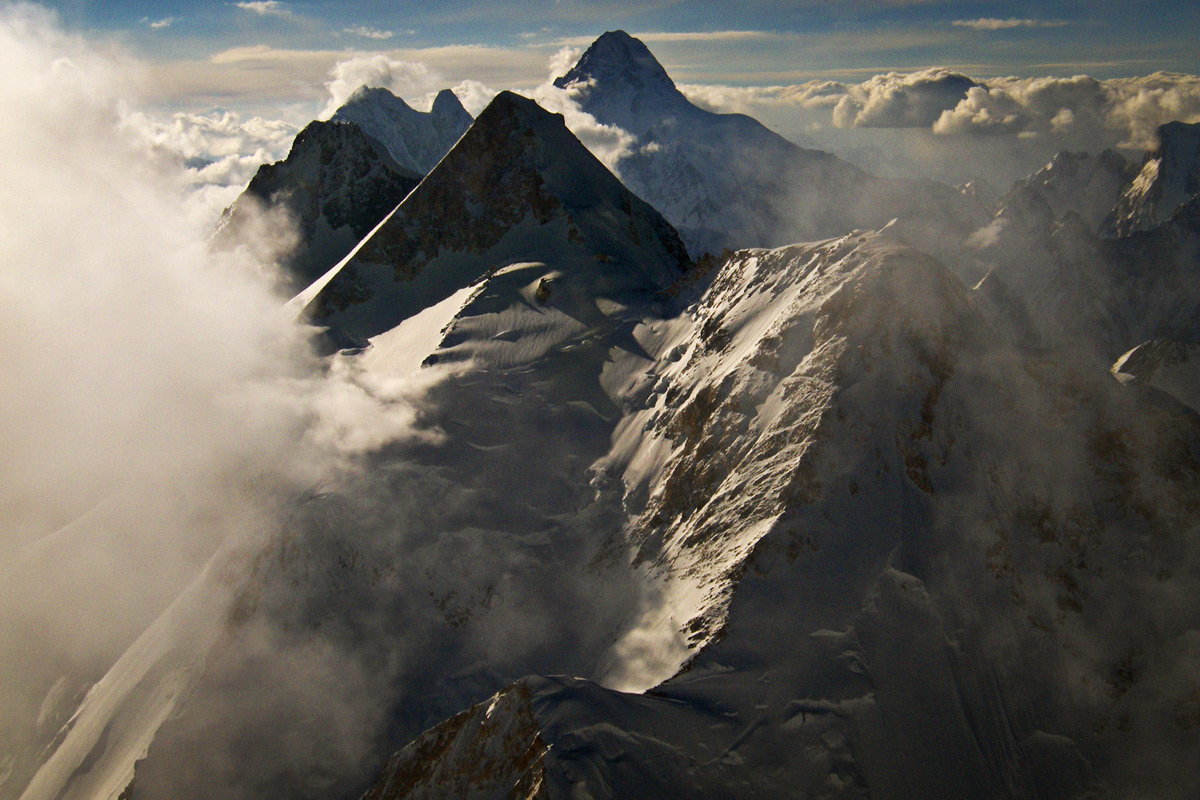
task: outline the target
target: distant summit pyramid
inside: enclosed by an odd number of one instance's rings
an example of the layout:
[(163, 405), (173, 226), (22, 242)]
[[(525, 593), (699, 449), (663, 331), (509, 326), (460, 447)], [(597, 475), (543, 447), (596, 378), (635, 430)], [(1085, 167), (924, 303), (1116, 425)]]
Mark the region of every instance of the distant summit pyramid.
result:
[(260, 209), (283, 213), (296, 228), (299, 240), (295, 249), (283, 257), (281, 266), (288, 278), (301, 287), (309, 284), (336, 263), (419, 183), (420, 176), (396, 163), (382, 144), (350, 121), (311, 122), (297, 136), (286, 160), (261, 166), (241, 196), (224, 214), (216, 237), (217, 245), (234, 241)]
[(588, 112), (606, 124), (616, 125), (640, 137), (646, 135), (665, 113), (682, 112), (689, 115), (700, 110), (691, 104), (677, 88), (662, 66), (642, 42), (623, 31), (612, 31), (604, 34), (593, 43), (570, 71), (555, 80), (553, 85), (562, 89), (576, 89), (581, 103)]
[(1170, 219), (1178, 209), (1200, 194), (1200, 124), (1172, 122), (1158, 127), (1158, 146), (1148, 153), (1139, 173), (1123, 192), (1106, 224), (1105, 233), (1121, 236), (1150, 229)]
[(686, 251), (674, 229), (651, 207), (623, 186), (568, 130), (561, 115), (549, 113), (529, 99), (504, 91), (486, 108), (464, 136), (412, 194), (374, 231), (339, 269), (303, 292), (297, 301), (305, 304), (314, 320), (355, 338), (370, 338), (479, 279), (493, 269), (518, 262), (544, 261), (562, 270), (594, 272), (598, 293), (617, 293), (635, 287), (665, 287), (677, 279), (688, 263)]
[[(983, 208), (945, 186), (879, 180), (829, 153), (799, 147), (745, 114), (718, 114), (696, 106), (682, 94), (644, 43), (620, 30), (601, 35), (566, 74), (555, 80), (555, 85), (571, 94), (583, 110), (603, 124), (620, 127), (637, 137), (636, 146), (617, 164), (624, 183), (662, 212), (679, 231), (694, 256), (727, 248), (767, 247), (843, 234), (853, 229), (879, 228), (895, 217), (935, 219), (937, 226), (957, 225), (961, 217), (971, 218), (962, 227), (984, 223)], [(946, 239), (943, 231), (926, 231), (919, 246)]]
[(472, 118), (452, 91), (444, 89), (437, 95), (430, 112), (419, 112), (407, 105), (403, 100), (384, 88), (369, 88), (365, 86), (355, 91), (343, 106), (334, 113), (333, 120), (355, 122), (367, 133), (382, 142), (396, 161), (408, 169), (422, 175), (427, 174), (471, 125)]

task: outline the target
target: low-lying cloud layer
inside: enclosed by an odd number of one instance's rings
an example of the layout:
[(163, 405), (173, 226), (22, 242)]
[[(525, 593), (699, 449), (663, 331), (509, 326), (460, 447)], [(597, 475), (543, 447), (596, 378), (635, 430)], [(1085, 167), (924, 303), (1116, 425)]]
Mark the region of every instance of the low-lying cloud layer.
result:
[(925, 128), (938, 135), (970, 134), (1028, 136), (1051, 134), (1073, 137), (1084, 146), (1107, 141), (1107, 146), (1146, 148), (1154, 145), (1154, 130), (1160, 125), (1173, 120), (1200, 121), (1200, 76), (1158, 72), (1146, 76), (1099, 81), (1087, 76), (974, 78), (948, 69), (939, 68), (907, 73), (894, 72), (878, 75), (857, 84), (829, 81), (814, 81), (788, 86), (747, 88), (692, 86), (681, 87), (697, 102), (721, 111), (791, 110), (810, 115), (810, 124), (826, 122), (840, 128)]
[(149, 144), (153, 155), (182, 168), (184, 177), (193, 188), (190, 198), (200, 219), (211, 225), (223, 210), (233, 202), (262, 164), (279, 160), (286, 155), (299, 128), (294, 123), (257, 117), (245, 118), (235, 112), (221, 111), (202, 114), (181, 112), (166, 117), (133, 110), (120, 103), (122, 128)]

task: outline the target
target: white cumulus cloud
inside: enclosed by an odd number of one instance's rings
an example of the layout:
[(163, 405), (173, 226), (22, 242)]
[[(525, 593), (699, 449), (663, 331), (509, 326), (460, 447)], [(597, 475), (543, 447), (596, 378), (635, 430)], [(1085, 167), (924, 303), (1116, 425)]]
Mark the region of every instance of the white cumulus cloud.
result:
[(1141, 150), (1153, 146), (1157, 127), (1169, 121), (1200, 122), (1200, 76), (1162, 72), (1136, 77), (1098, 80), (1086, 75), (976, 78), (951, 70), (939, 68), (906, 73), (894, 72), (876, 75), (860, 83), (816, 80), (794, 85), (763, 87), (681, 86), (694, 101), (716, 111), (770, 115), (774, 120), (784, 119), (789, 110), (816, 126), (830, 124), (842, 128), (922, 128), (941, 136), (983, 135), (1034, 138), (1054, 135), (1064, 147), (1087, 150), (1117, 146)]
[(290, 16), (291, 12), (283, 3), (278, 0), (252, 0), (245, 2), (237, 2), (234, 4), (237, 8), (257, 14), (261, 16)]
[(350, 96), (354, 91), (363, 86), (388, 89), (398, 96), (419, 96), (435, 90), (442, 84), (441, 75), (424, 63), (393, 58), (384, 53), (356, 55), (335, 64), (325, 84), (329, 96), (325, 107), (320, 114), (320, 119), (328, 119)]
[[(846, 87), (834, 108), (833, 122), (840, 127), (870, 127), (893, 128), (928, 127), (938, 120), (944, 111), (956, 107), (972, 88), (977, 86), (976, 82), (967, 76), (946, 69), (933, 69), (912, 73), (889, 73), (875, 76), (863, 83)], [(826, 84), (818, 84), (817, 89), (825, 93), (831, 88)]]

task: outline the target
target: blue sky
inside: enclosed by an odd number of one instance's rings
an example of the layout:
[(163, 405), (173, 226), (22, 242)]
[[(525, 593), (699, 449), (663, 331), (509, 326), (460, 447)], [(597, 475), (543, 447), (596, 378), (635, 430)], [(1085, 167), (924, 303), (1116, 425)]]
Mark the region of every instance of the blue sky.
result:
[[(546, 55), (565, 43), (577, 45), (608, 29), (621, 28), (644, 37), (679, 82), (754, 85), (796, 82), (812, 77), (851, 77), (880, 71), (949, 65), (977, 75), (1088, 74), (1100, 78), (1146, 74), (1158, 70), (1200, 73), (1200, 3), (1190, 0), (1127, 3), (1068, 0), (1053, 2), (939, 2), (935, 0), (844, 0), (840, 2), (695, 0), (688, 2), (605, 0), (514, 0), (510, 2), (374, 0), (262, 0), (246, 2), (215, 0), (60, 0), (44, 3), (57, 10), (68, 27), (118, 37), (126, 46), (152, 62), (202, 63), (221, 53), (252, 47), (311, 53), (347, 50), (415, 51), (473, 45), (484, 48), (477, 63), (480, 79), (520, 84), (541, 81)], [(470, 63), (455, 63), (447, 79), (462, 80)]]

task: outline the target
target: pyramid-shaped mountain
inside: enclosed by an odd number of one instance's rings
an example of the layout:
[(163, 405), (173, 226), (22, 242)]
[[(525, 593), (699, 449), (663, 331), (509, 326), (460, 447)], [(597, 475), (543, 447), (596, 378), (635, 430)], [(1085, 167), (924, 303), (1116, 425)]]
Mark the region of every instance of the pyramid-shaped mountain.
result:
[(419, 181), (421, 176), (397, 163), (381, 143), (352, 122), (312, 122), (298, 134), (286, 160), (261, 166), (239, 199), (225, 211), (215, 238), (218, 245), (237, 241), (244, 232), (251, 235), (259, 212), (280, 213), (295, 227), (298, 242), (280, 261), (287, 280), (305, 287), (344, 257)]
[(382, 142), (395, 160), (404, 167), (421, 175), (427, 174), (471, 125), (472, 118), (452, 91), (443, 89), (437, 96), (429, 112), (416, 111), (387, 89), (362, 86), (354, 92), (342, 107), (335, 112), (333, 120), (354, 122), (370, 135)]
[(836, 160), (833, 156), (819, 151), (806, 151), (770, 130), (753, 118), (742, 114), (717, 114), (694, 105), (676, 86), (666, 71), (643, 42), (623, 31), (612, 31), (604, 34), (594, 42), (570, 71), (554, 81), (555, 87), (573, 90), (584, 110), (606, 124), (616, 125), (640, 138), (649, 137), (655, 141), (673, 137), (703, 139), (711, 136), (753, 143), (764, 150), (795, 155), (800, 152)]
[(843, 234), (855, 228), (880, 228), (894, 217), (923, 221), (911, 232), (914, 243), (932, 250), (947, 226), (968, 230), (987, 221), (983, 208), (946, 187), (929, 183), (878, 179), (829, 153), (798, 147), (747, 115), (714, 113), (695, 106), (679, 90), (643, 42), (620, 30), (601, 35), (570, 70), (554, 84), (572, 94), (582, 109), (602, 123), (622, 128), (637, 137), (637, 144), (617, 165), (624, 182), (653, 205), (678, 229), (694, 255), (728, 248), (767, 247)]
[(424, 180), (339, 267), (299, 296), (313, 320), (356, 339), (372, 337), (479, 279), (493, 269), (520, 262), (543, 261), (562, 271), (585, 271), (595, 276), (594, 292), (613, 295), (632, 290), (664, 288), (676, 280), (689, 263), (683, 243), (668, 221), (626, 188), (568, 131), (562, 116), (545, 111), (533, 101), (505, 91), (495, 98), (453, 149)]

